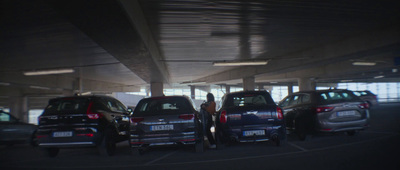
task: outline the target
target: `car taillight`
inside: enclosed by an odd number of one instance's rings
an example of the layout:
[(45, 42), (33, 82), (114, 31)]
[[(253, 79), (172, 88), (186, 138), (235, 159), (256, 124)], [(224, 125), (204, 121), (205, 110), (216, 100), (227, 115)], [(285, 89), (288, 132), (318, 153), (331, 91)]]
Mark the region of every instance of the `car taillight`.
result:
[(333, 107), (317, 107), (316, 109), (316, 113), (328, 112), (333, 110), (335, 108)]
[(92, 110), (93, 102), (90, 102), (87, 110), (87, 117), (90, 119), (98, 119), (102, 117), (102, 114), (100, 113), (96, 113), (92, 112)]
[(358, 107), (362, 109), (368, 109), (369, 108), (369, 104), (365, 102), (365, 103), (360, 104)]
[(144, 120), (144, 118), (142, 117), (133, 117), (129, 120), (131, 120), (131, 123), (138, 123)]
[(278, 106), (276, 111), (277, 117), (277, 119), (283, 119), (283, 112), (281, 108), (279, 107)]
[(220, 123), (226, 123), (227, 121), (227, 112), (224, 110), (223, 110), (220, 115)]
[(75, 136), (81, 136), (92, 137), (95, 135), (92, 133), (86, 133), (84, 134), (78, 134)]
[(181, 119), (188, 120), (192, 120), (194, 118), (194, 114), (183, 114), (179, 115), (180, 120)]

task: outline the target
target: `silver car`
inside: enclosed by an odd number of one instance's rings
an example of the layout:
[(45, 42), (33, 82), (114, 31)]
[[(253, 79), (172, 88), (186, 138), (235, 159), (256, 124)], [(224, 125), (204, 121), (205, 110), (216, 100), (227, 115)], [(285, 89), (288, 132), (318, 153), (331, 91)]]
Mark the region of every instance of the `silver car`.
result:
[(279, 105), (283, 110), (287, 129), (296, 132), (300, 140), (304, 140), (308, 134), (315, 132), (347, 132), (348, 135), (354, 135), (357, 131), (362, 130), (369, 126), (369, 107), (368, 103), (355, 96), (352, 91), (346, 90), (322, 90), (301, 92), (293, 93), (282, 100)]
[(204, 133), (203, 133), (201, 120), (198, 111), (197, 112), (191, 99), (185, 96), (165, 96), (163, 97), (155, 97), (143, 99), (138, 103), (131, 117), (131, 133), (129, 143), (135, 153), (143, 154), (147, 147), (159, 145), (168, 145), (183, 144), (194, 145), (196, 152), (203, 152), (204, 148)]
[(377, 95), (374, 94), (368, 90), (363, 90), (365, 91), (353, 91), (356, 96), (360, 96), (358, 97), (365, 101), (371, 106), (369, 107), (373, 106), (377, 106), (379, 104), (378, 101)]

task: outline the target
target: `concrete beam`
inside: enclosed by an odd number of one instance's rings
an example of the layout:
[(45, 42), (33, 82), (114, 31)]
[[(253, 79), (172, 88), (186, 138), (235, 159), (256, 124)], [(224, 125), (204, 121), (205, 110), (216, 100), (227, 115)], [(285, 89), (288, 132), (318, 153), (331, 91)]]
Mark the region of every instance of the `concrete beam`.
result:
[[(131, 24), (134, 26), (150, 53), (150, 56), (154, 63), (160, 71), (159, 73), (161, 74), (163, 79), (165, 83), (169, 83), (169, 74), (165, 64), (160, 61), (164, 60), (164, 57), (162, 56), (158, 46), (154, 39), (153, 34), (148, 26), (147, 20), (146, 20), (140, 5), (138, 1), (136, 0), (119, 0), (120, 3), (122, 7), (126, 11), (127, 15), (130, 20)], [(160, 81), (160, 79), (159, 78), (155, 79), (152, 78), (151, 81)]]

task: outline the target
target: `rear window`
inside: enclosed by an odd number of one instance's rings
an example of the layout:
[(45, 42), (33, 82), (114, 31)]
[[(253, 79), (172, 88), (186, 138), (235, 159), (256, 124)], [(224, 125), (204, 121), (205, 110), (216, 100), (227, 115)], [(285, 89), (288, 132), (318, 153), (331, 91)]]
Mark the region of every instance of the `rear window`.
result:
[(153, 98), (141, 100), (136, 107), (134, 112), (134, 116), (137, 115), (147, 115), (178, 114), (188, 114), (193, 112), (193, 108), (191, 104), (187, 99), (178, 97), (166, 97), (164, 98)]
[(259, 94), (250, 94), (240, 93), (238, 94), (234, 94), (230, 95), (228, 99), (227, 98), (226, 106), (230, 107), (233, 106), (240, 107), (245, 106), (264, 105), (275, 104), (269, 95), (265, 94), (257, 93)]
[(88, 105), (88, 99), (84, 98), (64, 98), (66, 99), (62, 99), (50, 101), (49, 105), (45, 108), (43, 115), (47, 115), (64, 114), (81, 114), (86, 113), (86, 112)]
[(319, 96), (321, 104), (329, 104), (333, 103), (346, 102), (357, 101), (357, 97), (351, 92), (347, 91), (339, 91), (335, 92), (327, 92), (319, 93)]

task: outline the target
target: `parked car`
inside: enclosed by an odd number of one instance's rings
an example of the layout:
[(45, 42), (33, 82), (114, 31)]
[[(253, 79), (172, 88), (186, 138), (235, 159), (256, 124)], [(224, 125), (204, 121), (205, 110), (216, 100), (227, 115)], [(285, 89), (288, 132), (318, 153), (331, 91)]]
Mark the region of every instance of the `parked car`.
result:
[(227, 144), (234, 142), (250, 142), (273, 141), (278, 146), (286, 141), (286, 131), (284, 121), (284, 117), (281, 108), (279, 108), (273, 100), (268, 92), (264, 91), (242, 91), (240, 92), (227, 93), (222, 97), (220, 107), (217, 112), (216, 117), (216, 131), (215, 138), (216, 136), (217, 149), (222, 148)]
[(363, 100), (367, 102), (371, 106), (369, 107), (373, 106), (377, 106), (378, 104), (378, 102), (377, 95), (374, 94), (368, 90), (363, 90), (365, 91), (353, 91), (355, 95), (359, 97)]
[(21, 121), (12, 115), (2, 110), (0, 110), (0, 144), (2, 145), (6, 145), (10, 146), (16, 144), (29, 143), (34, 146), (36, 145), (36, 139), (35, 134), (37, 127), (36, 125), (26, 123)]
[(196, 110), (192, 100), (186, 96), (164, 96), (162, 97), (153, 97), (140, 100), (133, 113), (131, 119), (131, 127), (130, 146), (132, 147), (133, 153), (143, 154), (146, 148), (157, 145), (174, 145), (179, 144), (190, 145), (194, 145), (196, 152), (203, 152), (204, 148), (204, 133), (202, 129), (202, 120), (200, 119), (199, 112)]
[(288, 130), (296, 132), (300, 140), (305, 140), (307, 135), (316, 132), (347, 132), (348, 135), (354, 135), (359, 130), (365, 129), (369, 124), (369, 105), (358, 97), (354, 95), (352, 91), (346, 90), (319, 90), (315, 91), (307, 91), (294, 93), (284, 98), (279, 104), (279, 105), (283, 110), (285, 117), (286, 126)]
[(129, 136), (129, 113), (126, 108), (121, 102), (114, 98), (106, 96), (96, 96), (76, 96), (56, 98), (49, 100), (49, 103), (42, 114), (39, 118), (39, 127), (37, 132), (38, 144), (45, 149), (50, 157), (55, 157), (61, 148), (92, 147), (97, 147), (100, 154), (105, 155), (113, 155), (115, 151), (117, 142), (128, 140)]

